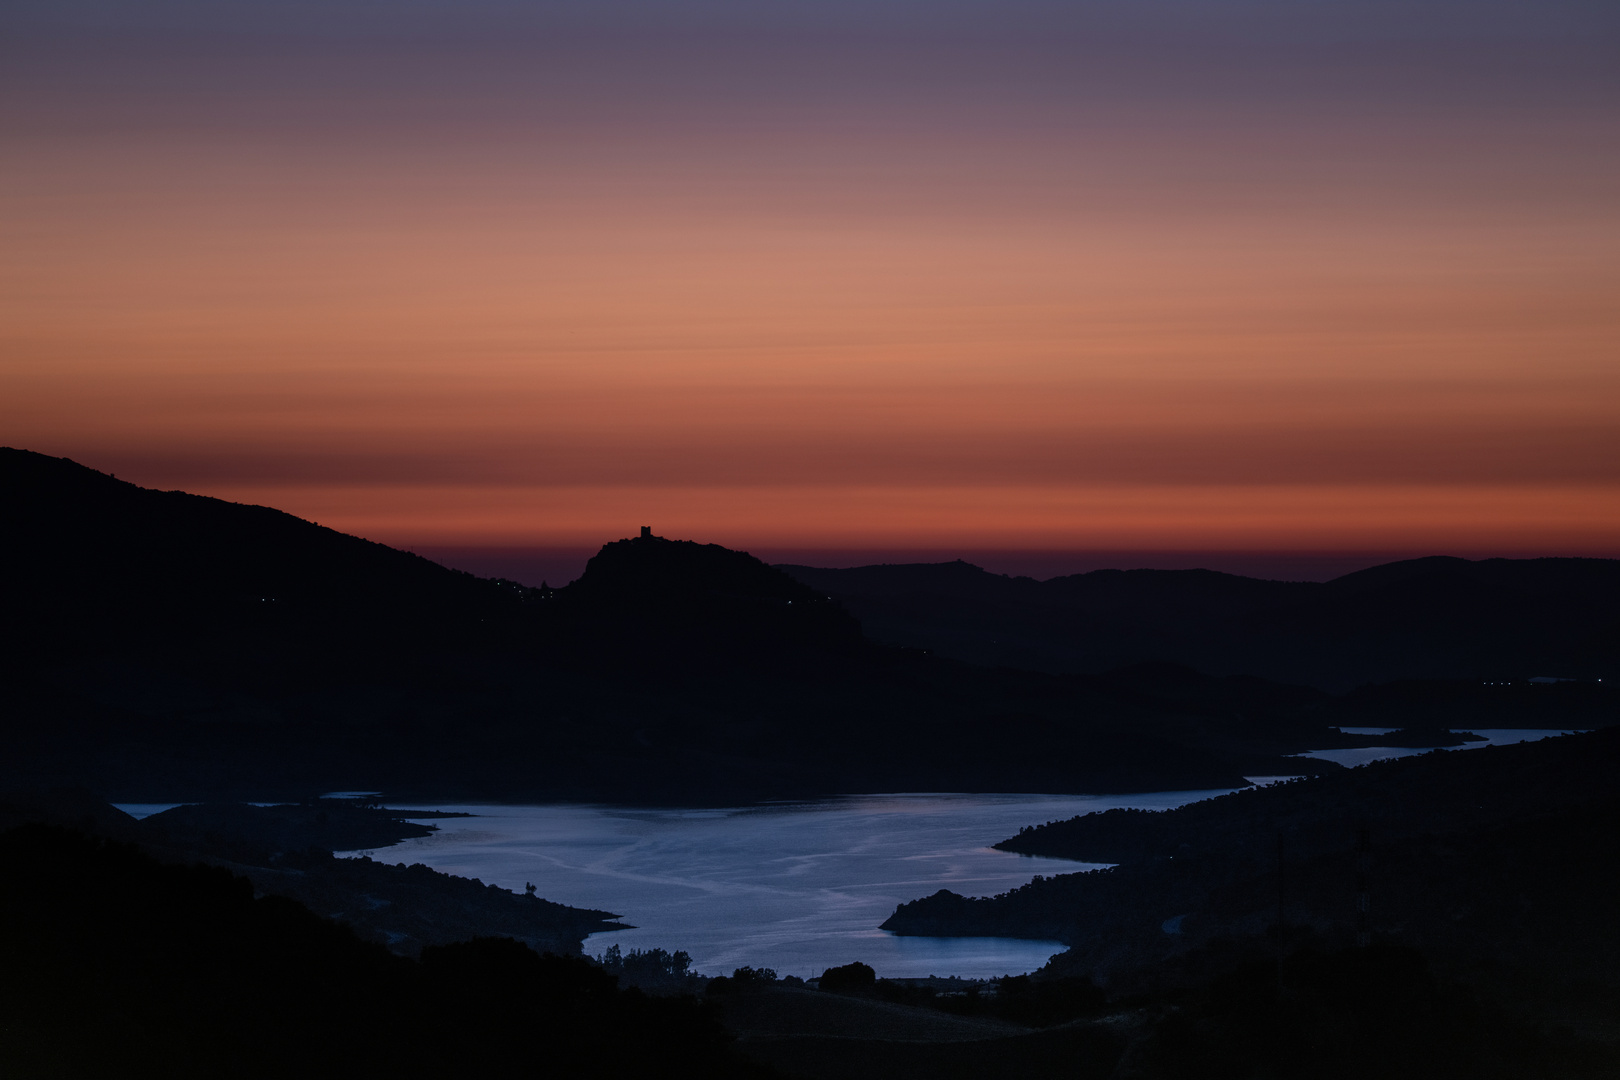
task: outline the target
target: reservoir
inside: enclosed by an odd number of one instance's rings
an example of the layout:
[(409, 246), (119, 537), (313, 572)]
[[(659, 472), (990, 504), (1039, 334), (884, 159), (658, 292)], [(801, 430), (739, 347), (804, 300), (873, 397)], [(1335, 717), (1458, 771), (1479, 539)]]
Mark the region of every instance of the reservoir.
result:
[(1075, 873), (1090, 864), (1015, 855), (988, 847), (1028, 825), (1114, 807), (1165, 809), (1223, 793), (1224, 789), (1108, 796), (917, 794), (848, 797), (810, 802), (725, 809), (655, 809), (576, 804), (526, 806), (486, 805), (411, 807), (472, 812), (478, 817), (435, 820), (439, 833), (368, 853), (379, 861), (413, 863), (521, 891), (530, 882), (546, 900), (616, 912), (638, 929), (593, 935), (585, 947), (594, 956), (608, 947), (685, 950), (702, 974), (728, 974), (738, 966), (771, 967), (781, 975), (818, 976), (829, 967), (862, 960), (884, 977), (950, 976), (989, 977), (1034, 971), (1064, 946), (1052, 941), (899, 937), (877, 929), (898, 904), (947, 889), (966, 895), (992, 895), (1026, 884), (1035, 874)]
[[(1025, 885), (1035, 874), (1067, 874), (1097, 865), (995, 852), (989, 845), (1027, 826), (1118, 807), (1164, 810), (1225, 793), (1222, 789), (1101, 796), (1067, 795), (892, 794), (714, 809), (628, 807), (596, 804), (498, 805), (405, 805), (405, 809), (463, 811), (475, 817), (431, 820), (436, 834), (363, 853), (385, 863), (414, 863), (521, 892), (531, 882), (539, 896), (560, 903), (615, 912), (637, 929), (592, 935), (585, 947), (593, 956), (608, 948), (685, 950), (703, 975), (728, 974), (739, 966), (770, 967), (782, 975), (817, 976), (827, 968), (860, 960), (885, 977), (955, 976), (981, 978), (1034, 971), (1064, 947), (1056, 941), (901, 937), (876, 929), (898, 905), (946, 889), (968, 896), (992, 895)], [(1427, 751), (1386, 746), (1315, 753), (1347, 765)], [(1561, 734), (1544, 730), (1477, 730), (1486, 739), (1457, 749), (1496, 745)], [(140, 818), (174, 804), (124, 804), (120, 807)], [(1281, 777), (1251, 777), (1261, 784)]]

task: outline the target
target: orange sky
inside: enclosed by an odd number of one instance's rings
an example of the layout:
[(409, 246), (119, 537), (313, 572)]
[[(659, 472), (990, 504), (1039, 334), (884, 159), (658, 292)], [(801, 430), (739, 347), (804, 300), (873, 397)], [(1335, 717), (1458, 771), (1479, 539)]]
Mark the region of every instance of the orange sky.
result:
[(1593, 74), (1593, 32), (1538, 36), (1513, 23), (1482, 45), (1421, 38), (1387, 49), (1308, 25), (1280, 38), (1232, 27), (1192, 41), (1068, 26), (1070, 53), (1051, 45), (1039, 9), (984, 48), (971, 33), (992, 8), (963, 5), (961, 40), (887, 22), (860, 39), (793, 24), (632, 32), (639, 22), (540, 26), (454, 42), (209, 24), (193, 34), (35, 20), (0, 95), (0, 442), (67, 456), (142, 483), (267, 503), (376, 539), (402, 544), (595, 544), (652, 521), (662, 533), (749, 547), (1445, 550), (1620, 554), (1620, 144), (1613, 82)]

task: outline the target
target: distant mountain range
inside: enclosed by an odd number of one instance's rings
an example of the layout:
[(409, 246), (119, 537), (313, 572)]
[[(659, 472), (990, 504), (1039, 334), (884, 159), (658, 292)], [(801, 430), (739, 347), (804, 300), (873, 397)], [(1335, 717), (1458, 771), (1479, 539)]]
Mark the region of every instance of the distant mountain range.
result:
[[(4, 448), (0, 456), (0, 724), (0, 787), (51, 780), (125, 800), (301, 798), (324, 790), (373, 789), (398, 797), (715, 802), (893, 790), (1109, 791), (1240, 786), (1244, 776), (1333, 766), (1283, 757), (1306, 749), (1365, 744), (1333, 727), (1403, 715), (1418, 745), (1448, 741), (1406, 689), (1358, 699), (1227, 672), (1200, 674), (1176, 651), (1120, 653), (1125, 660), (1173, 660), (1087, 674), (986, 666), (955, 659), (926, 636), (897, 636), (865, 596), (825, 582), (944, 576), (970, 584), (933, 602), (969, 634), (989, 635), (995, 618), (1038, 609), (1071, 626), (1077, 609), (970, 599), (974, 589), (1032, 597), (1077, 581), (1158, 582), (1158, 601), (1112, 600), (1115, 625), (1144, 625), (1137, 642), (1208, 640), (1214, 629), (1258, 618), (1273, 636), (1300, 607), (1251, 597), (1309, 594), (1296, 587), (1217, 575), (1092, 575), (1046, 584), (996, 577), (966, 566), (784, 572), (722, 547), (646, 536), (606, 544), (576, 583), (554, 591), (476, 577), (270, 509), (136, 487), (67, 460)], [(1578, 607), (1566, 577), (1613, 572), (1613, 564), (1549, 560), (1542, 594), (1524, 584), (1509, 607), (1538, 626)], [(1350, 634), (1379, 647), (1373, 614), (1387, 610), (1398, 640), (1439, 640), (1436, 618), (1395, 611), (1395, 588), (1370, 591)], [(1581, 614), (1581, 629), (1556, 631), (1601, 658), (1602, 617)], [(1576, 703), (1601, 722), (1615, 712), (1604, 688), (1594, 683)], [(1318, 605), (1292, 648), (1330, 633), (1330, 609)], [(1535, 706), (1571, 698), (1568, 685), (1536, 688)], [(988, 622), (972, 631), (972, 604), (989, 604)], [(1436, 589), (1410, 587), (1422, 613)]]
[(1585, 680), (1620, 679), (1620, 560), (1572, 558), (1466, 560), (1439, 556), (1380, 565), (1324, 583), (1269, 581), (1204, 570), (1103, 570), (1042, 581), (993, 574), (963, 562), (866, 566), (845, 570), (782, 565), (791, 576), (841, 601), (874, 640), (901, 643), (975, 663), (1063, 673), (1093, 673), (1147, 661), (1180, 663), (1212, 674), (1243, 674), (1339, 692), (1402, 680), (1520, 681), (1539, 676)]

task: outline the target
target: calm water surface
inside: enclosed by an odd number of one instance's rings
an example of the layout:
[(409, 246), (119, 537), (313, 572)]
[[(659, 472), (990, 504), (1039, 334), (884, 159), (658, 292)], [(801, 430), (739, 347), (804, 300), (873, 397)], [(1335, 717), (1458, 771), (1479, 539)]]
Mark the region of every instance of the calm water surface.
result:
[(382, 861), (413, 863), (519, 890), (531, 881), (547, 900), (617, 912), (638, 929), (594, 935), (585, 948), (595, 954), (614, 942), (625, 948), (685, 949), (706, 975), (749, 965), (807, 977), (836, 965), (862, 960), (887, 977), (946, 975), (985, 977), (1034, 970), (1063, 946), (1046, 940), (901, 938), (876, 929), (898, 904), (947, 888), (966, 895), (990, 895), (1023, 885), (1035, 874), (1071, 873), (1093, 864), (1011, 855), (986, 846), (1028, 825), (1118, 806), (1164, 809), (1223, 793), (1217, 790), (1108, 796), (974, 795), (943, 794), (868, 796), (737, 809), (673, 810), (572, 804), (533, 806), (432, 806), (475, 813), (476, 818), (439, 820), (439, 833), (369, 853)]
[[(853, 797), (759, 807), (699, 810), (631, 808), (592, 804), (408, 806), (412, 809), (463, 810), (477, 817), (439, 820), (436, 835), (362, 853), (389, 863), (415, 863), (519, 891), (532, 881), (541, 897), (565, 904), (614, 911), (638, 929), (593, 935), (586, 951), (658, 947), (689, 952), (698, 971), (716, 975), (746, 964), (807, 977), (858, 959), (887, 977), (946, 975), (987, 977), (1032, 971), (1063, 947), (1057, 942), (991, 938), (945, 939), (898, 937), (876, 929), (898, 905), (945, 888), (966, 895), (991, 895), (1026, 884), (1035, 874), (1063, 874), (1098, 865), (1019, 856), (987, 847), (1027, 826), (1115, 807), (1166, 809), (1224, 793), (1224, 789), (1109, 796), (915, 794)], [(1373, 747), (1308, 754), (1350, 765), (1429, 751), (1407, 748)], [(1467, 749), (1537, 739), (1565, 732), (1479, 728), (1486, 741), (1466, 744)], [(140, 817), (174, 804), (123, 804), (121, 808)], [(1346, 729), (1373, 735), (1393, 729)]]
[[(1351, 767), (1377, 760), (1406, 757), (1430, 752), (1430, 748), (1373, 747), (1321, 750), (1298, 755), (1332, 761)], [(1476, 749), (1491, 745), (1503, 745), (1536, 740), (1548, 737), (1571, 734), (1572, 730), (1522, 729), (1495, 729), (1475, 728), (1470, 730), (1484, 741), (1470, 742), (1443, 749), (1452, 750)], [(1401, 729), (1385, 727), (1343, 727), (1344, 733), (1374, 735), (1389, 734)]]

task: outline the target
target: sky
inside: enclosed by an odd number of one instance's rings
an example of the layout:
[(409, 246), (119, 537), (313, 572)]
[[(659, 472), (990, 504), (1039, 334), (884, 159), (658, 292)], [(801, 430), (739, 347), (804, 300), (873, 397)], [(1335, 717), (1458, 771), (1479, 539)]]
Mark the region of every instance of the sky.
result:
[(1620, 6), (1608, 3), (1141, 0), (764, 0), (75, 2), (11, 0), (0, 13), (0, 443), (61, 455), (138, 483), (266, 504), (387, 543), (440, 552), (585, 551), (638, 528), (808, 561), (923, 553), (1193, 553), (1206, 563), (1257, 551), (1328, 562), (1354, 552), (1620, 555)]

